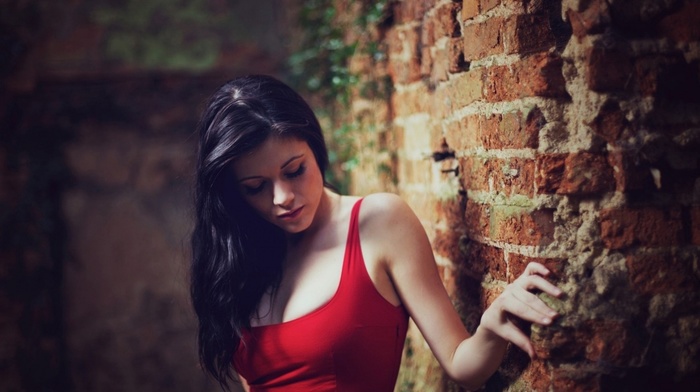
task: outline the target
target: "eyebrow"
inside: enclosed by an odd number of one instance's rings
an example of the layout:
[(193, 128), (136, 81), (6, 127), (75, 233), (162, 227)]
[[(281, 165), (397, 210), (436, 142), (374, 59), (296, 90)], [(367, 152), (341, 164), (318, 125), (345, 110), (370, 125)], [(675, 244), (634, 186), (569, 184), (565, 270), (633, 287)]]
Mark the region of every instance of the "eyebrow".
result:
[[(283, 169), (291, 163), (296, 160), (302, 158), (306, 154), (301, 154), (297, 155), (290, 158), (286, 161), (280, 166), (280, 169)], [(255, 175), (254, 176), (250, 176), (239, 179), (238, 181), (241, 182), (252, 179), (256, 179), (262, 176)]]

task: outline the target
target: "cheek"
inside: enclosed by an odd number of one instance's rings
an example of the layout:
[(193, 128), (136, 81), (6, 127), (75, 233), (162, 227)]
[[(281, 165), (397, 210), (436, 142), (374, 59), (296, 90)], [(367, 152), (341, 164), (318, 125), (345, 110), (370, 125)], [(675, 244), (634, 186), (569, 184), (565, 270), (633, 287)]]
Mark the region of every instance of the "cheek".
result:
[(259, 195), (251, 196), (244, 196), (244, 199), (250, 208), (261, 217), (265, 219), (267, 218), (268, 212), (266, 206), (264, 193)]

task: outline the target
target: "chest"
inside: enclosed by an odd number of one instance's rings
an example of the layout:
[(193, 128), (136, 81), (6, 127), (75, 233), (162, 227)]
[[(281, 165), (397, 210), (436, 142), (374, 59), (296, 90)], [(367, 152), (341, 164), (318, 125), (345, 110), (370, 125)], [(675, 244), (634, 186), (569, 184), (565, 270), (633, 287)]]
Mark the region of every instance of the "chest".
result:
[(257, 311), (258, 317), (251, 320), (251, 326), (278, 324), (299, 318), (312, 312), (330, 301), (336, 293), (340, 283), (345, 255), (345, 241), (337, 234), (316, 245), (289, 251), (281, 282), (276, 292), (268, 291), (261, 300)]

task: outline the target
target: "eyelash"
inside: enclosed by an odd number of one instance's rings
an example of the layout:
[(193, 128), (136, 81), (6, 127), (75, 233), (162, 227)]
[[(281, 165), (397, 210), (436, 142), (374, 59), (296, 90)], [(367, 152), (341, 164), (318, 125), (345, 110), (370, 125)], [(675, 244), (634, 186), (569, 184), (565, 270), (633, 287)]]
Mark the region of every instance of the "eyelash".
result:
[[(262, 182), (259, 186), (255, 187), (245, 187), (245, 192), (249, 195), (255, 195), (261, 192), (265, 186), (266, 182)], [(306, 167), (304, 164), (301, 164), (298, 169), (293, 172), (285, 174), (286, 177), (292, 179), (300, 176), (305, 173)]]

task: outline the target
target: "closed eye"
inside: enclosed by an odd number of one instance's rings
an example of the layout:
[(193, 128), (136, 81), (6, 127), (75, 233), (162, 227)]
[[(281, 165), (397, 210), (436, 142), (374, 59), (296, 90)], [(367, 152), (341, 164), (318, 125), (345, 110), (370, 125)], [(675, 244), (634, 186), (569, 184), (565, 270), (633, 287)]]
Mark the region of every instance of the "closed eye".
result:
[(304, 173), (306, 169), (306, 165), (302, 164), (293, 172), (289, 173), (286, 174), (286, 177), (291, 178), (295, 178), (300, 176)]
[(261, 182), (258, 186), (252, 186), (244, 185), (243, 187), (245, 192), (250, 195), (254, 195), (260, 193), (263, 189), (265, 185), (265, 182)]

